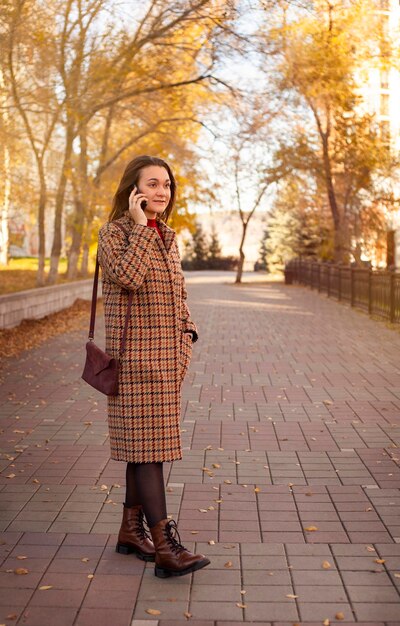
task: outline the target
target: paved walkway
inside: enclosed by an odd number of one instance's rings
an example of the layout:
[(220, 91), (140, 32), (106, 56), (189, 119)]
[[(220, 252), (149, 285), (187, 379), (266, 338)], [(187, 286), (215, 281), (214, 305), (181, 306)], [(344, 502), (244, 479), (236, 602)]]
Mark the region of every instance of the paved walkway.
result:
[(3, 364), (1, 395), (2, 451), (0, 485), (1, 513), (0, 624), (34, 626), (169, 626), (190, 622), (196, 626), (232, 626), (240, 622), (288, 626), (294, 624), (400, 624), (400, 453), (400, 334), (306, 288), (275, 283), (228, 285), (229, 275), (200, 273), (188, 276), (190, 305), (201, 334), (184, 387), (183, 420), (184, 460), (165, 467), (170, 514), (178, 519), (181, 535), (186, 544), (210, 555), (212, 565), (190, 576), (165, 580), (155, 579), (152, 565), (114, 552), (124, 493), (124, 465), (109, 460), (104, 398), (80, 380), (86, 331), (78, 331), (49, 340), (45, 344)]

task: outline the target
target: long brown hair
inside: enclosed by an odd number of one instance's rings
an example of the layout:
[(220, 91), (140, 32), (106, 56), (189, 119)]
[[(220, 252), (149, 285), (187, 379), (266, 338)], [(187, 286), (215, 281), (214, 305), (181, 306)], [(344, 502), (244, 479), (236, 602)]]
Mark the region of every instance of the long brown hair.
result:
[(110, 222), (120, 218), (129, 207), (129, 197), (134, 185), (138, 185), (141, 170), (146, 167), (154, 165), (162, 167), (167, 170), (170, 180), (170, 188), (171, 194), (169, 202), (166, 208), (160, 217), (166, 223), (172, 211), (174, 205), (176, 193), (176, 181), (170, 167), (163, 159), (146, 155), (142, 155), (136, 157), (128, 163), (122, 177), (113, 199), (112, 206), (108, 221)]

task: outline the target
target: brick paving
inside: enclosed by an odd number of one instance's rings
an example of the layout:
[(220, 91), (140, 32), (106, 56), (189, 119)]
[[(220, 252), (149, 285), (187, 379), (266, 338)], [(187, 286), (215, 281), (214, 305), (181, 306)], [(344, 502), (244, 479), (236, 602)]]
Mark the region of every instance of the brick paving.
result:
[[(188, 622), (195, 626), (232, 626), (242, 623), (275, 626), (330, 624), (369, 626), (400, 626), (400, 335), (382, 324), (305, 288), (274, 283), (229, 284), (231, 275), (205, 272), (188, 275), (190, 306), (201, 331), (183, 391), (182, 428), (184, 460), (165, 466), (169, 513), (176, 518), (185, 544), (210, 556), (212, 565), (187, 577), (161, 580), (154, 577), (153, 565), (114, 552), (124, 496), (124, 465), (110, 460), (105, 417), (106, 399), (80, 380), (86, 331), (67, 333), (2, 364), (0, 487), (0, 624), (35, 626), (172, 626)], [(99, 341), (103, 320), (98, 320)]]

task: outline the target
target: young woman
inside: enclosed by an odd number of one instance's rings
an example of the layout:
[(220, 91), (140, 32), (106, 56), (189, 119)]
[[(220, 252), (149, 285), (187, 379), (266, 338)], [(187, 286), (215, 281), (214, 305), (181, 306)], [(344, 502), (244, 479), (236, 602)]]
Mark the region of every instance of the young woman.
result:
[[(126, 463), (126, 494), (121, 527), (118, 538), (117, 551), (124, 554), (134, 553), (144, 561), (155, 561), (155, 574), (160, 577), (183, 575), (208, 565), (210, 561), (202, 555), (192, 554), (181, 544), (175, 521), (167, 518), (166, 502), (163, 475), (163, 462), (182, 459), (180, 429), (181, 385), (190, 363), (192, 343), (197, 340), (197, 329), (186, 303), (186, 291), (175, 233), (166, 223), (173, 208), (176, 192), (176, 183), (169, 165), (161, 159), (148, 156), (138, 156), (127, 165), (114, 198), (109, 221), (100, 229), (98, 254), (102, 272), (107, 352), (118, 357), (125, 319), (129, 291), (134, 293), (125, 349), (121, 360), (118, 396), (108, 396), (108, 420), (112, 458)], [(151, 539), (144, 526), (144, 515), (150, 530)]]

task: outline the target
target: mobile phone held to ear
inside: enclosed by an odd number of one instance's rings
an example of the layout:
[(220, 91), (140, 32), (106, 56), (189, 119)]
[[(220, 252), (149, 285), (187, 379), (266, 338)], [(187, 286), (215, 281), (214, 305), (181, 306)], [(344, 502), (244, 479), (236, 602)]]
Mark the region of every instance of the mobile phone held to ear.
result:
[[(145, 199), (141, 201), (140, 205), (142, 210), (144, 210), (146, 207), (148, 203)], [(142, 193), (136, 185), (133, 185), (132, 188), (132, 192), (136, 187), (136, 192), (134, 193), (138, 194)]]

